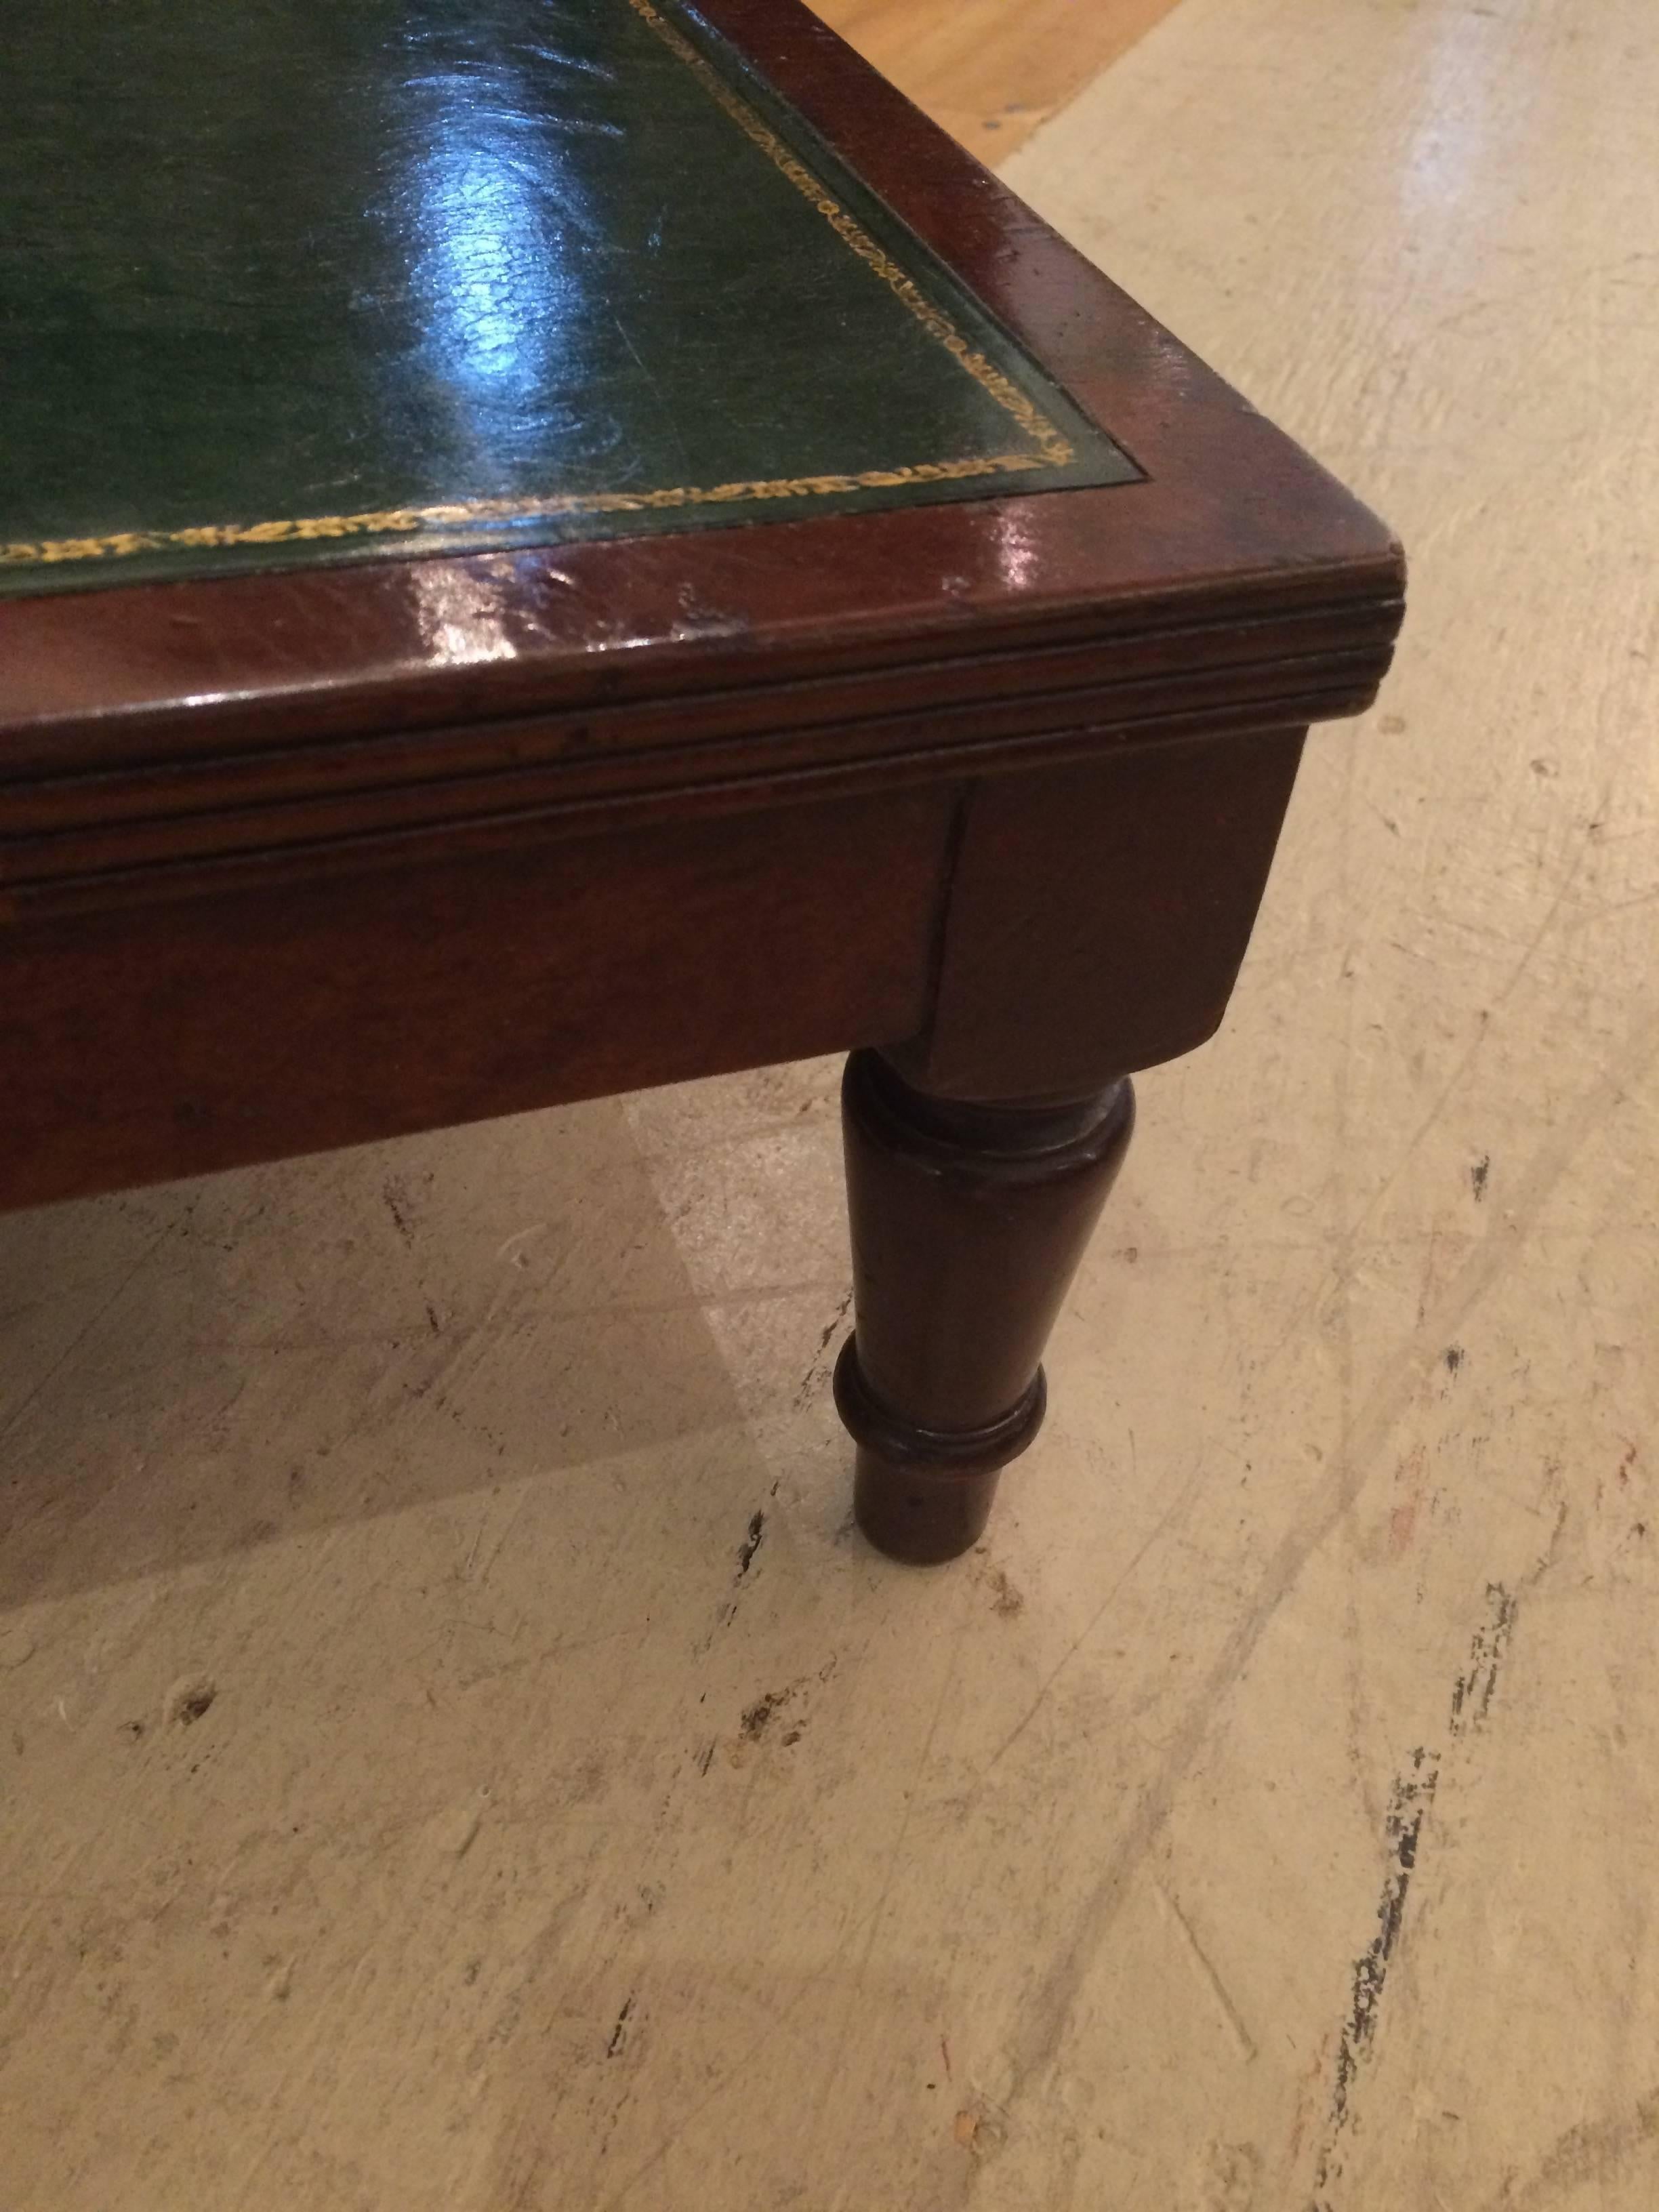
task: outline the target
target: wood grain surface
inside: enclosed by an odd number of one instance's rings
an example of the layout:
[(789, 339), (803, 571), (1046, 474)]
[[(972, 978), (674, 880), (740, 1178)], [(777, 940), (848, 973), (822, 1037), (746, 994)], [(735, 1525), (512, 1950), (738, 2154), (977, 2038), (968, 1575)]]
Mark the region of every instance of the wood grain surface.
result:
[(1004, 159), (1170, 11), (1178, 0), (1030, 0), (1019, 6), (1005, 0), (818, 0), (817, 12), (939, 123), (988, 164)]

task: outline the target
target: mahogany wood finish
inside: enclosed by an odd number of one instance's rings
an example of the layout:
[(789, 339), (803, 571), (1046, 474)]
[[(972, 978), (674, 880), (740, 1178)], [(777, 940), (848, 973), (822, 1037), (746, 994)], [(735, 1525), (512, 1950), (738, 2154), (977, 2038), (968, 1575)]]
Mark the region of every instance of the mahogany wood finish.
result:
[(1198, 1044), (1219, 1020), (1249, 936), (1309, 722), (1362, 710), (1385, 672), (1401, 614), (1402, 559), (1386, 529), (791, 0), (703, 0), (703, 12), (1135, 460), (1142, 482), (483, 554), (109, 587), (0, 600), (0, 1206), (21, 1206), (802, 1054), (852, 1048), (848, 1128), (859, 1269), (858, 1351), (843, 1362), (837, 1397), (860, 1445), (860, 1508), (874, 1540), (905, 1558), (942, 1558), (978, 1533), (997, 1466), (1027, 1443), (1041, 1413), (1041, 1343), (1128, 1137), (1128, 1073)]
[(1220, 1022), (1248, 943), (1293, 783), (1304, 732), (1265, 730), (1115, 753), (1040, 775), (987, 781), (974, 787), (961, 814), (940, 966), (927, 1028), (896, 1051), (896, 1063), (920, 1089), (962, 1100), (1040, 1101), (1085, 1096), (1121, 1074), (1180, 1055), (1206, 1040)]
[(834, 1377), (837, 1407), (859, 1447), (855, 1501), (859, 1521), (873, 1541), (892, 1556), (921, 1565), (957, 1556), (982, 1534), (1001, 1468), (1029, 1446), (1047, 1405), (1041, 1354), (1062, 1299), (1127, 1150), (1133, 1123), (1133, 1089), (1123, 1078), (1098, 1097), (1043, 1109), (936, 1101), (910, 1089), (878, 1054), (861, 1051), (849, 1059), (842, 1091), (854, 1267), (856, 1334), (845, 1345)]
[(221, 895), (87, 911), (49, 927), (21, 926), (0, 972), (0, 1067), (4, 1069), (0, 1195), (24, 1206), (441, 1126), (908, 1034), (927, 1018), (932, 939), (951, 810), (949, 792), (917, 787), (891, 796), (668, 823), (539, 848), (515, 844), (311, 878), (288, 888), (230, 886)]

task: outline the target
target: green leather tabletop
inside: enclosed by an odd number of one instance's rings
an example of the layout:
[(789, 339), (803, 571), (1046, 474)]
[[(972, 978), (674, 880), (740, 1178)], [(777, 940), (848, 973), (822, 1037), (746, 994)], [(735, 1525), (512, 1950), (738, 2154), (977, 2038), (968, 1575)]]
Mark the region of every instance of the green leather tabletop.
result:
[(0, 592), (359, 557), (521, 544), (1133, 480), (1134, 465), (691, 9), (667, 0), (51, 0), (8, 20), (0, 167)]

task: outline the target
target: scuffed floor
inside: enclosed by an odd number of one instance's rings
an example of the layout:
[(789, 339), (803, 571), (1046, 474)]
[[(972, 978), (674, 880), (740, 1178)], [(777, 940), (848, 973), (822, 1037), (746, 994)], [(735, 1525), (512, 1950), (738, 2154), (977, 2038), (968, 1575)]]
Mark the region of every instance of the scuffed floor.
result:
[(1655, 459), (1659, 452), (1659, 45), (1648, 0), (1186, 0), (1010, 166), (1013, 183), (1388, 515), (1413, 555), (1413, 600), (1397, 673), (1366, 721), (1316, 734), (1231, 1020), (1205, 1053), (1145, 1079), (1137, 1146), (1053, 1346), (1054, 1413), (978, 1556), (929, 1575), (886, 1566), (852, 1534), (827, 1376), (848, 1294), (831, 1066), (814, 1064), (0, 1222), (0, 2201), (9, 2212), (1642, 2212), (1659, 2199), (1659, 779)]

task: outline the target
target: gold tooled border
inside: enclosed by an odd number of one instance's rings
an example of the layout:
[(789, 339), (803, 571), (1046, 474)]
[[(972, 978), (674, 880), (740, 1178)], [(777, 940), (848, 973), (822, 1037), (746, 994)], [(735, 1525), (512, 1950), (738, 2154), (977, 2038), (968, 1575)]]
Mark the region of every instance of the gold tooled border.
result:
[(1074, 448), (1030, 400), (961, 336), (947, 315), (927, 300), (909, 276), (839, 204), (823, 185), (687, 40), (664, 20), (650, 0), (629, 0), (629, 4), (691, 70), (706, 90), (861, 259), (885, 283), (921, 324), (997, 402), (1018, 421), (1040, 450), (1042, 465), (1066, 465), (1074, 457)]
[(277, 544), (370, 535), (404, 536), (428, 528), (491, 521), (532, 521), (574, 515), (639, 513), (824, 496), (860, 490), (999, 476), (1071, 463), (1075, 448), (1026, 395), (969, 343), (751, 107), (648, 0), (627, 0), (633, 10), (696, 76), (704, 89), (926, 330), (1018, 424), (1035, 449), (849, 473), (668, 488), (643, 492), (555, 495), (542, 500), (465, 501), (330, 516), (198, 526), (162, 532), (133, 531), (103, 536), (0, 544), (0, 568), (125, 557), (149, 551)]

